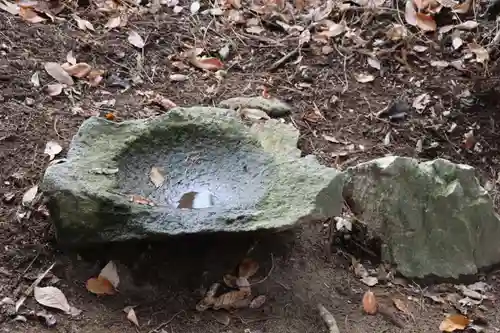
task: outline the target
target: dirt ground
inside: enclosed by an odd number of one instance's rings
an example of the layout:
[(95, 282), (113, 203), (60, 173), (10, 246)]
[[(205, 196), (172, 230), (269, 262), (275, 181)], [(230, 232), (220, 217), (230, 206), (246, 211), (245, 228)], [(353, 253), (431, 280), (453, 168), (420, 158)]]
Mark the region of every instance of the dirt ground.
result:
[[(320, 302), (331, 311), (343, 332), (437, 332), (445, 312), (455, 312), (451, 304), (435, 304), (423, 296), (424, 291), (451, 286), (420, 287), (382, 284), (372, 288), (381, 303), (393, 308), (391, 299), (397, 297), (408, 305), (411, 316), (395, 310), (393, 316), (368, 316), (361, 311), (361, 298), (368, 287), (361, 283), (349, 269), (351, 261), (346, 249), (330, 244), (330, 221), (305, 222), (295, 230), (277, 235), (191, 237), (150, 244), (141, 243), (108, 245), (101, 248), (69, 250), (58, 247), (50, 221), (43, 209), (36, 209), (29, 218), (20, 218), (18, 214), (23, 192), (39, 182), (50, 160), (43, 153), (46, 142), (54, 139), (66, 148), (82, 121), (91, 115), (110, 108), (120, 120), (155, 116), (167, 111), (150, 102), (151, 92), (162, 95), (180, 106), (211, 105), (230, 97), (259, 95), (266, 92), (293, 105), (294, 113), (287, 119), (301, 130), (299, 145), (305, 154), (314, 154), (326, 165), (342, 168), (389, 153), (426, 159), (440, 157), (474, 165), (483, 184), (489, 183), (494, 199), (500, 161), (498, 157), (500, 100), (494, 89), (497, 85), (496, 50), (492, 49), (487, 67), (471, 61), (463, 72), (451, 67), (441, 69), (428, 65), (431, 60), (452, 60), (458, 57), (445, 38), (439, 41), (436, 34), (424, 34), (414, 29), (409, 42), (386, 44), (379, 56), (382, 66), (381, 72), (366, 65), (366, 49), (340, 45), (326, 55), (318, 45), (303, 46), (299, 53), (274, 70), (273, 63), (297, 48), (297, 37), (283, 32), (267, 19), (261, 19), (266, 30), (257, 37), (244, 31), (242, 26), (222, 23), (219, 19), (205, 16), (175, 15), (166, 7), (156, 14), (138, 14), (130, 16), (126, 27), (109, 31), (101, 29), (107, 18), (80, 0), (80, 6), (70, 6), (59, 15), (68, 21), (31, 24), (0, 10), (0, 195), (15, 194), (13, 201), (3, 200), (0, 204), (0, 297), (19, 298), (36, 276), (54, 262), (53, 274), (60, 279), (55, 285), (63, 291), (71, 305), (83, 310), (82, 314), (74, 318), (59, 312), (52, 312), (58, 324), (50, 329), (37, 320), (15, 321), (6, 314), (0, 314), (1, 332), (253, 332), (272, 333), (295, 332), (328, 332), (315, 307)], [(218, 281), (248, 255), (261, 263), (252, 293), (266, 296), (268, 301), (260, 308), (231, 312), (229, 325), (219, 324), (213, 311), (197, 312), (195, 306), (211, 283)], [(63, 62), (71, 49), (78, 60), (107, 71), (107, 77), (95, 88), (80, 82), (68, 93), (50, 98), (44, 89), (52, 80), (43, 69), (46, 62)], [(189, 66), (183, 69), (174, 66), (179, 54), (191, 47), (199, 47), (212, 56), (226, 44), (231, 46), (225, 79), (219, 80), (214, 75)], [(86, 279), (96, 276), (109, 259), (119, 263), (121, 283), (119, 295), (98, 297), (85, 290)], [(362, 29), (364, 38), (372, 42), (383, 35), (397, 15), (392, 12), (380, 16), (355, 9), (346, 17), (352, 25)], [(404, 119), (393, 121), (377, 114), (398, 99), (412, 105), (415, 97), (423, 93), (431, 95), (431, 101), (420, 113), (410, 106)], [(492, 297), (473, 313), (489, 322), (489, 333), (500, 330), (500, 319), (497, 315), (498, 297)], [(469, 39), (484, 41), (493, 38), (495, 23), (482, 20), (479, 31), (468, 35)], [(146, 45), (141, 52), (127, 42), (127, 29), (133, 29), (146, 38)], [(70, 16), (74, 11), (97, 26), (95, 32), (80, 30)], [(133, 327), (122, 310), (126, 306), (135, 306), (141, 328)], [(486, 280), (492, 287), (492, 295), (500, 295), (500, 284), (495, 272), (477, 278)], [(360, 83), (355, 78), (355, 73), (375, 74), (374, 82)], [(188, 80), (172, 83), (168, 77), (174, 73), (187, 74)], [(28, 297), (24, 309), (41, 310), (41, 306)], [(410, 52), (413, 44), (429, 46), (426, 53)], [(38, 70), (42, 87), (34, 87), (30, 80)], [(472, 130), (474, 145), (464, 144), (464, 135)], [(99, 101), (116, 99), (115, 106), (99, 106)], [(137, 54), (142, 56), (142, 65), (138, 67)]]

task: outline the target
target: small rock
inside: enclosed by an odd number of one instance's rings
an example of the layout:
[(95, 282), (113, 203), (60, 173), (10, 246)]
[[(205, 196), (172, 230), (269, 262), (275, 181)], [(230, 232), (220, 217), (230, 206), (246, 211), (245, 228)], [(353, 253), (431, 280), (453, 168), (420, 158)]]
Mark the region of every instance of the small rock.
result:
[(25, 103), (27, 106), (31, 106), (35, 104), (35, 100), (33, 98), (27, 97), (26, 96)]

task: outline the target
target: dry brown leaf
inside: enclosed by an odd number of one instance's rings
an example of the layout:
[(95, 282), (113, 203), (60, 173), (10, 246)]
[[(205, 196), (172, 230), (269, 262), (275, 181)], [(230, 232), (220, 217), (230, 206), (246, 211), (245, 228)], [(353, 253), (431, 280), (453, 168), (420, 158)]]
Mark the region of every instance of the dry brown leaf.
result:
[(395, 307), (400, 311), (408, 315), (411, 315), (411, 312), (405, 302), (397, 298), (393, 298), (392, 300), (394, 304)]
[(131, 29), (128, 33), (128, 42), (134, 46), (142, 49), (145, 45), (145, 43), (143, 39), (136, 31), (132, 30)]
[(212, 314), (216, 321), (225, 326), (229, 325), (230, 321), (230, 317), (227, 311), (216, 311)]
[(358, 82), (362, 83), (366, 83), (374, 81), (375, 77), (373, 75), (364, 73), (358, 73), (360, 74), (355, 74), (355, 78)]
[(5, 11), (13, 15), (18, 15), (20, 12), (20, 8), (17, 4), (9, 2), (10, 1), (4, 0), (0, 0), (0, 9)]
[(431, 66), (441, 68), (445, 68), (449, 66), (450, 65), (449, 62), (442, 60), (435, 60), (430, 62)]
[(74, 14), (72, 16), (75, 21), (77, 22), (77, 25), (79, 29), (84, 31), (89, 30), (94, 31), (94, 27), (93, 26), (90, 22), (79, 17), (78, 15)]
[(224, 65), (219, 59), (214, 57), (206, 58), (191, 56), (190, 59), (191, 64), (198, 68), (208, 70), (214, 71), (218, 70), (223, 69)]
[(90, 72), (92, 68), (89, 64), (85, 63), (77, 63), (77, 64), (70, 66), (62, 66), (65, 71), (72, 76), (79, 78), (83, 78), (87, 76)]
[(266, 301), (266, 296), (264, 295), (260, 295), (256, 297), (250, 302), (249, 308), (256, 309), (260, 308)]
[(98, 277), (96, 278), (91, 278), (87, 280), (86, 285), (87, 290), (92, 293), (98, 295), (112, 295), (116, 294), (116, 292), (111, 282), (106, 279), (102, 277)]
[(246, 258), (242, 260), (243, 261), (239, 264), (238, 271), (238, 277), (249, 278), (255, 274), (258, 270), (259, 268), (259, 264), (255, 261), (254, 260), (249, 258)]
[(459, 49), (463, 44), (463, 41), (460, 36), (460, 31), (456, 30), (452, 33), (452, 45), (454, 49), (455, 50)]
[(131, 322), (137, 327), (140, 327), (138, 321), (134, 308), (130, 306), (128, 306), (123, 309), (123, 310), (127, 315), (127, 319)]
[(38, 87), (40, 86), (39, 73), (37, 70), (31, 77), (30, 82), (32, 83), (34, 87)]
[(470, 131), (464, 134), (464, 138), (463, 142), (466, 149), (470, 149), (474, 148), (476, 141), (475, 137), (474, 136), (473, 130), (470, 130)]
[(229, 310), (234, 309), (248, 307), (251, 301), (248, 297), (251, 294), (246, 290), (239, 290), (237, 291), (232, 291), (225, 293), (214, 299), (214, 302), (212, 306), (214, 310), (223, 309)]
[(431, 15), (427, 15), (422, 13), (417, 13), (416, 16), (416, 25), (421, 29), (424, 31), (436, 31), (437, 27), (437, 25), (434, 19)]
[(183, 74), (173, 74), (169, 76), (170, 81), (179, 82), (180, 82), (184, 81), (188, 79), (188, 76)]
[(104, 26), (109, 29), (111, 29), (119, 27), (121, 25), (121, 21), (122, 21), (120, 16), (114, 16), (116, 17), (111, 17)]
[(103, 278), (107, 280), (112, 284), (115, 289), (117, 289), (120, 281), (116, 265), (113, 261), (109, 261), (106, 266), (102, 269), (99, 275), (99, 277)]
[(439, 330), (443, 332), (452, 332), (457, 330), (461, 330), (466, 329), (464, 328), (472, 322), (468, 318), (460, 314), (454, 314), (447, 317), (443, 320), (439, 326)]
[(362, 301), (363, 310), (368, 314), (373, 315), (377, 313), (378, 309), (378, 305), (375, 296), (372, 291), (368, 290), (363, 296)]
[(417, 24), (417, 12), (416, 12), (413, 0), (406, 0), (405, 9), (405, 19), (407, 23), (413, 26), (416, 26)]
[(57, 63), (51, 62), (47, 62), (49, 63), (45, 63), (44, 67), (48, 74), (60, 83), (65, 84), (70, 86), (74, 84), (73, 80), (69, 74)]
[(164, 176), (161, 173), (158, 167), (152, 167), (149, 176), (151, 181), (154, 185), (157, 188), (161, 187), (165, 180)]
[(420, 53), (425, 52), (428, 48), (427, 46), (419, 45), (415, 45), (414, 47), (413, 45), (413, 50), (418, 53)]
[(299, 36), (299, 46), (304, 46), (302, 45), (307, 44), (310, 42), (311, 38), (311, 34), (309, 30), (307, 29), (305, 29)]
[(270, 119), (269, 115), (264, 111), (260, 109), (250, 108), (245, 108), (240, 111), (240, 116), (243, 118), (251, 120), (259, 120), (263, 119), (266, 120)]
[(129, 201), (140, 205), (155, 206), (156, 206), (154, 202), (151, 200), (147, 198), (143, 197), (139, 195), (132, 195), (129, 197)]
[(91, 70), (89, 74), (88, 74), (86, 78), (89, 84), (94, 87), (98, 85), (103, 79), (102, 75), (104, 75), (105, 71), (103, 70)]
[(151, 102), (156, 104), (160, 106), (166, 110), (169, 110), (173, 108), (177, 107), (177, 106), (174, 102), (169, 99), (157, 94)]
[(473, 0), (466, 0), (464, 2), (453, 7), (452, 11), (458, 14), (464, 14), (468, 13), (471, 7)]
[(190, 10), (192, 15), (195, 15), (199, 10), (201, 6), (199, 1), (194, 1), (191, 3)]
[(46, 89), (45, 89), (48, 95), (51, 96), (57, 96), (61, 94), (64, 87), (62, 84), (58, 83), (54, 84), (51, 84), (47, 85)]
[(393, 24), (389, 30), (387, 30), (386, 35), (390, 40), (394, 41), (398, 41), (406, 38), (407, 36), (407, 31), (406, 27), (400, 24)]
[(22, 19), (30, 23), (40, 23), (46, 20), (46, 19), (38, 15), (32, 8), (26, 7), (20, 7), (19, 14)]
[(488, 61), (489, 59), (489, 54), (487, 50), (485, 48), (474, 42), (472, 44), (471, 42), (468, 46), (471, 52), (473, 52), (476, 56), (476, 61), (479, 63), (484, 63)]

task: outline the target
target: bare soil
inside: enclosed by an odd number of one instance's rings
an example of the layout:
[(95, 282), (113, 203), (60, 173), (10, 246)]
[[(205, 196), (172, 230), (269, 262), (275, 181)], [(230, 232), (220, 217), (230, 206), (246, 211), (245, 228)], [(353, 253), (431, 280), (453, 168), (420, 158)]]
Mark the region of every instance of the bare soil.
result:
[[(0, 189), (0, 195), (15, 193), (14, 201), (0, 203), (0, 297), (18, 298), (36, 275), (56, 261), (53, 273), (61, 280), (55, 284), (63, 291), (71, 304), (84, 311), (76, 318), (53, 311), (59, 323), (53, 328), (46, 328), (43, 323), (30, 319), (26, 322), (15, 321), (5, 314), (0, 315), (1, 331), (8, 332), (168, 332), (328, 332), (315, 307), (319, 303), (325, 305), (337, 319), (341, 332), (437, 332), (444, 312), (454, 312), (452, 305), (434, 304), (423, 296), (424, 286), (418, 294), (404, 286), (383, 284), (373, 288), (380, 302), (393, 310), (393, 316), (368, 316), (361, 311), (361, 297), (367, 289), (349, 270), (351, 260), (345, 248), (331, 245), (330, 221), (306, 221), (295, 230), (277, 235), (189, 237), (158, 243), (113, 244), (99, 248), (69, 250), (58, 247), (50, 222), (43, 209), (35, 210), (29, 219), (20, 219), (17, 213), (24, 191), (40, 181), (49, 161), (43, 150), (47, 141), (56, 140), (66, 148), (84, 118), (103, 110), (96, 103), (113, 98), (117, 102), (112, 108), (120, 120), (155, 116), (166, 111), (151, 103), (146, 92), (151, 91), (170, 99), (178, 105), (211, 105), (229, 97), (267, 93), (292, 104), (295, 112), (287, 119), (301, 130), (299, 146), (305, 154), (315, 154), (326, 165), (342, 168), (390, 153), (427, 159), (442, 157), (476, 166), (482, 183), (496, 180), (500, 162), (498, 157), (500, 100), (494, 89), (498, 85), (495, 50), (487, 70), (479, 64), (469, 64), (465, 72), (450, 68), (439, 70), (429, 65), (429, 59), (453, 59), (453, 51), (437, 45), (435, 36), (415, 35), (413, 42), (428, 45), (431, 51), (423, 55), (405, 51), (406, 46), (394, 47), (382, 57), (383, 76), (366, 64), (366, 54), (341, 47), (326, 56), (313, 46), (301, 48), (301, 65), (294, 64), (296, 56), (275, 70), (270, 70), (273, 63), (296, 48), (297, 40), (271, 26), (257, 39), (240, 28), (222, 24), (216, 19), (192, 17), (188, 15), (146, 14), (129, 19), (128, 26), (147, 38), (142, 69), (137, 66), (137, 50), (127, 42), (126, 29), (90, 33), (79, 30), (74, 21), (30, 24), (4, 12), (0, 12)], [(195, 306), (211, 283), (218, 281), (248, 255), (261, 264), (253, 290), (254, 295), (266, 294), (267, 300), (263, 308), (239, 310), (230, 314), (231, 322), (227, 327), (216, 320), (212, 311), (196, 312)], [(52, 81), (42, 68), (45, 62), (64, 62), (70, 49), (82, 61), (107, 70), (109, 76), (97, 88), (78, 83), (72, 94), (48, 97), (43, 86)], [(173, 67), (172, 58), (191, 47), (201, 47), (213, 55), (228, 42), (231, 46), (228, 75), (223, 80), (191, 67), (181, 70)], [(119, 295), (98, 298), (85, 289), (85, 280), (96, 275), (110, 259), (119, 263), (121, 283)], [(422, 113), (410, 107), (406, 118), (395, 122), (376, 114), (399, 99), (412, 104), (413, 97), (427, 91), (434, 99)], [(474, 316), (487, 318), (491, 332), (500, 327), (497, 297), (474, 310)], [(363, 20), (370, 39), (376, 38), (394, 17), (368, 16)], [(107, 21), (86, 7), (78, 7), (78, 14), (100, 27)], [(138, 329), (126, 320), (123, 307), (133, 305), (142, 326)], [(481, 149), (469, 149), (463, 145), (464, 135), (472, 129)], [(413, 315), (407, 316), (392, 307), (393, 297), (406, 301)], [(495, 272), (479, 277), (490, 282), (494, 295), (500, 295), (500, 287)], [(374, 83), (358, 83), (353, 74), (362, 72), (377, 74)], [(143, 82), (132, 83), (128, 90), (116, 85), (117, 79), (130, 80), (139, 75)], [(169, 82), (171, 73), (186, 73), (190, 78), (183, 82)], [(29, 81), (35, 71), (39, 71), (42, 87), (36, 89)], [(30, 297), (23, 309), (42, 310)], [(458, 96), (468, 89), (474, 94), (471, 103)], [(323, 135), (335, 137), (340, 143), (326, 141)], [(73, 114), (76, 106), (84, 113)], [(390, 130), (390, 142), (383, 141)], [(415, 149), (420, 139), (422, 150)], [(357, 258), (366, 251), (358, 249)], [(376, 267), (373, 259), (367, 266)], [(60, 15), (70, 18), (69, 12)]]

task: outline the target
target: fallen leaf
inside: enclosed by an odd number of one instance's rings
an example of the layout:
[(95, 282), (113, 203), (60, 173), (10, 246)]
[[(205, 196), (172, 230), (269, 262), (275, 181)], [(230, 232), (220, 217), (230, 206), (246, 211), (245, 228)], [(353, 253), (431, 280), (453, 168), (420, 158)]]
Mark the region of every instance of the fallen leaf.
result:
[(143, 39), (136, 31), (132, 30), (131, 29), (128, 33), (128, 42), (134, 46), (142, 49), (145, 45), (145, 43)]
[(20, 11), (20, 7), (17, 4), (9, 2), (10, 1), (4, 0), (0, 0), (0, 9), (5, 11), (13, 15), (18, 15)]
[(477, 282), (467, 286), (470, 290), (479, 291), (477, 292), (485, 293), (490, 287), (488, 284), (482, 281), (479, 281)]
[(363, 310), (368, 314), (373, 315), (377, 313), (378, 309), (378, 305), (375, 296), (372, 291), (368, 290), (363, 296), (362, 301)]
[(392, 24), (391, 28), (390, 29), (386, 31), (386, 37), (393, 41), (398, 41), (403, 39), (407, 37), (407, 31), (406, 27), (400, 24)]
[(435, 67), (444, 68), (448, 67), (450, 65), (449, 62), (443, 60), (440, 60), (436, 61), (432, 61), (430, 62), (431, 66)]
[(28, 7), (21, 7), (19, 11), (19, 15), (23, 20), (28, 22), (31, 23), (40, 23), (46, 20), (46, 19), (40, 16), (32, 9)]
[(470, 51), (474, 53), (476, 56), (476, 61), (479, 63), (484, 63), (488, 61), (489, 59), (489, 54), (487, 50), (483, 47), (479, 45), (476, 43), (470, 43), (468, 46)]
[(66, 56), (66, 61), (71, 65), (76, 65), (77, 61), (75, 55), (74, 57), (73, 52), (72, 50), (68, 52)]
[(43, 321), (48, 328), (52, 327), (56, 325), (57, 321), (54, 315), (50, 314), (45, 311), (38, 311), (40, 312), (36, 312), (36, 317), (43, 320), (42, 323)]
[(266, 301), (266, 296), (264, 295), (260, 295), (256, 297), (250, 302), (249, 308), (253, 309), (257, 309), (261, 307)]
[(424, 293), (424, 296), (430, 299), (434, 302), (440, 304), (445, 304), (446, 302), (442, 297), (438, 295), (434, 295), (429, 293)]
[(128, 306), (123, 309), (123, 310), (127, 315), (127, 319), (131, 322), (137, 327), (140, 327), (138, 321), (134, 308), (130, 306)]
[[(379, 282), (377, 277), (369, 276), (365, 276), (367, 277), (363, 277), (360, 281), (366, 285), (370, 287), (377, 285), (378, 283)], [(389, 143), (386, 144), (386, 140), (384, 140), (384, 145), (386, 145), (390, 144), (390, 140), (389, 139)], [(389, 138), (390, 136), (390, 132), (388, 132)], [(387, 135), (386, 136), (387, 138)]]
[(246, 28), (245, 31), (251, 34), (253, 34), (258, 35), (262, 33), (265, 29), (260, 26), (256, 25), (255, 26), (251, 26)]
[(49, 155), (49, 161), (52, 161), (58, 153), (59, 154), (62, 150), (62, 148), (57, 142), (53, 141), (48, 141), (46, 144), (45, 148), (44, 153), (45, 154)]
[(45, 63), (44, 67), (47, 73), (57, 81), (60, 83), (66, 84), (66, 85), (70, 86), (74, 84), (73, 80), (69, 74), (57, 63), (51, 62), (47, 62), (49, 63)]
[(72, 310), (65, 296), (60, 289), (50, 286), (48, 287), (34, 287), (34, 297), (37, 302), (42, 305), (48, 307), (59, 309), (66, 313), (68, 313)]
[(375, 58), (371, 57), (370, 56), (367, 60), (367, 63), (372, 67), (378, 70), (382, 69), (381, 68), (381, 64), (379, 60)]
[(473, 0), (467, 0), (462, 3), (455, 5), (452, 9), (452, 11), (458, 14), (465, 14), (469, 12)]
[(220, 56), (222, 59), (226, 59), (228, 56), (230, 51), (229, 44), (227, 44), (221, 48), (218, 52)]
[(417, 24), (417, 12), (416, 12), (413, 0), (407, 0), (405, 6), (405, 19), (407, 23), (413, 26), (416, 26)]
[(179, 74), (173, 74), (169, 76), (170, 81), (179, 82), (184, 81), (188, 79), (188, 77), (187, 75)]
[(86, 285), (86, 289), (90, 292), (97, 295), (112, 295), (116, 294), (116, 292), (111, 282), (104, 278), (99, 276), (99, 277), (95, 278), (91, 278), (87, 280)]
[(190, 6), (190, 11), (192, 15), (195, 15), (199, 10), (201, 6), (199, 1), (194, 1)]
[(214, 311), (212, 315), (216, 321), (225, 326), (229, 325), (230, 321), (230, 317), (228, 313), (225, 311)]
[(111, 17), (104, 26), (105, 27), (109, 29), (111, 29), (119, 27), (121, 23), (121, 17), (119, 16), (114, 16), (116, 17)]
[(159, 105), (166, 110), (170, 110), (171, 109), (177, 107), (177, 106), (174, 102), (169, 99), (157, 94), (151, 102)]
[(222, 69), (225, 65), (217, 58), (213, 57), (207, 58), (197, 57), (193, 56), (195, 57), (190, 57), (190, 60), (193, 65), (201, 69), (209, 70), (214, 71)]
[(465, 66), (462, 59), (460, 59), (450, 62), (450, 65), (458, 70), (464, 70), (465, 68)]
[(460, 314), (454, 314), (447, 317), (443, 320), (439, 326), (439, 330), (443, 332), (452, 332), (456, 330), (462, 330), (470, 324), (471, 320), (470, 320), (466, 317)]
[(463, 40), (461, 38), (459, 34), (460, 33), (457, 29), (452, 35), (452, 45), (454, 50), (456, 50), (460, 48), (463, 44)]
[(345, 22), (341, 22), (343, 23), (333, 23), (333, 24), (329, 26), (328, 33), (329, 36), (334, 37), (341, 35), (344, 31), (345, 32), (347, 27), (346, 26)]
[(38, 185), (36, 185), (32, 187), (25, 192), (22, 198), (22, 204), (23, 206), (27, 206), (32, 203), (32, 202), (35, 198), (38, 192)]
[(455, 28), (463, 30), (472, 30), (478, 27), (479, 25), (479, 23), (475, 21), (469, 20), (455, 26)]
[(89, 74), (88, 74), (86, 78), (89, 84), (94, 87), (98, 85), (103, 79), (102, 75), (106, 72), (103, 70), (91, 70)]
[(464, 134), (464, 138), (463, 142), (466, 149), (472, 149), (475, 145), (476, 141), (474, 135), (473, 130), (470, 130), (470, 131)]
[(79, 17), (78, 15), (74, 14), (72, 16), (75, 21), (77, 22), (77, 25), (79, 29), (84, 31), (89, 30), (94, 31), (94, 27), (93, 26), (90, 22)]
[(113, 261), (109, 261), (106, 266), (102, 269), (98, 277), (100, 277), (105, 279), (109, 281), (115, 289), (117, 289), (120, 281), (119, 278), (116, 265)]
[(51, 84), (47, 85), (46, 90), (49, 96), (56, 96), (60, 95), (62, 91), (64, 86), (62, 84), (58, 83), (54, 84)]
[(267, 120), (270, 119), (269, 115), (264, 111), (260, 109), (250, 108), (246, 108), (241, 110), (240, 111), (240, 116), (243, 118), (251, 120), (259, 120), (263, 119)]
[(302, 45), (307, 44), (310, 42), (311, 38), (311, 34), (309, 30), (307, 29), (306, 28), (299, 36), (299, 46), (304, 46)]
[(39, 73), (37, 70), (31, 77), (30, 82), (32, 83), (34, 87), (38, 87), (40, 86)]
[(155, 203), (151, 200), (147, 198), (143, 197), (139, 195), (131, 195), (129, 198), (130, 202), (133, 202), (140, 205), (155, 206)]
[(369, 74), (359, 73), (361, 74), (355, 74), (355, 78), (358, 82), (362, 83), (366, 83), (374, 81), (375, 77), (373, 75)]
[(415, 45), (414, 47), (413, 45), (413, 50), (418, 53), (420, 53), (425, 52), (428, 48), (427, 46), (419, 45)]
[(408, 307), (406, 303), (400, 299), (396, 298), (393, 298), (392, 300), (394, 304), (395, 307), (400, 311), (408, 315), (411, 315), (411, 312)]
[(258, 270), (259, 268), (259, 264), (255, 261), (249, 258), (246, 258), (242, 260), (243, 261), (239, 264), (238, 271), (238, 277), (249, 278), (255, 274)]
[(436, 31), (437, 27), (437, 25), (434, 19), (431, 15), (427, 15), (422, 13), (417, 13), (416, 16), (416, 25), (421, 29), (426, 32), (431, 31)]
[(236, 291), (231, 291), (223, 294), (215, 298), (212, 307), (214, 310), (223, 309), (229, 310), (233, 309), (242, 308), (248, 307), (251, 301), (248, 297), (250, 293), (248, 290), (238, 290)]
[(77, 63), (77, 64), (70, 66), (62, 66), (65, 71), (72, 76), (79, 78), (83, 78), (87, 76), (90, 72), (92, 68), (89, 64), (85, 63)]
[(412, 104), (413, 107), (418, 110), (422, 110), (425, 109), (426, 105), (430, 102), (430, 98), (429, 94), (425, 93), (422, 94), (417, 96), (414, 100)]
[(154, 185), (157, 188), (161, 187), (165, 180), (164, 176), (161, 173), (158, 167), (152, 167), (149, 175), (151, 181)]

